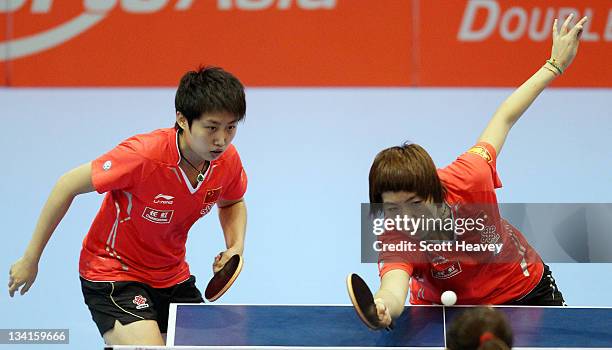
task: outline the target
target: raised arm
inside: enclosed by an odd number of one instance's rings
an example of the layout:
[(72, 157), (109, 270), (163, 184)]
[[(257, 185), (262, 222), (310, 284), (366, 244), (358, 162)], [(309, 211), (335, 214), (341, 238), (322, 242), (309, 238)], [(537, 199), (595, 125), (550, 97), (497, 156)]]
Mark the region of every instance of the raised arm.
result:
[(20, 293), (22, 295), (26, 293), (35, 281), (38, 270), (38, 264), (44, 249), (52, 234), (66, 213), (76, 195), (94, 191), (92, 180), (91, 163), (86, 163), (68, 172), (60, 177), (53, 189), (40, 215), (32, 237), (22, 257), (11, 266), (9, 274), (9, 293), (11, 297), (22, 286)]
[(569, 67), (576, 55), (584, 24), (587, 20), (587, 17), (582, 18), (573, 28), (569, 29), (569, 25), (574, 15), (572, 13), (564, 22), (559, 32), (556, 18), (553, 24), (552, 33), (553, 45), (550, 59), (532, 76), (517, 89), (502, 103), (489, 122), (478, 141), (483, 141), (491, 144), (499, 154), (511, 128), (543, 90), (558, 76)]

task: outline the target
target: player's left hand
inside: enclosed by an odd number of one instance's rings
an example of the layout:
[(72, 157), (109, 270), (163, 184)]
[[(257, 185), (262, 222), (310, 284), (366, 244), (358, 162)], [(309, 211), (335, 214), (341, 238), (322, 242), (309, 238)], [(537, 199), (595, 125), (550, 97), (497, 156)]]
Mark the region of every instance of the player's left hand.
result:
[(559, 31), (557, 27), (557, 19), (554, 20), (552, 33), (553, 41), (553, 45), (551, 53), (551, 58), (560, 64), (562, 70), (567, 69), (574, 59), (577, 53), (579, 42), (583, 31), (584, 25), (587, 21), (587, 17), (584, 17), (570, 29), (570, 23), (575, 15), (573, 13), (566, 18)]
[(225, 251), (217, 255), (214, 259), (212, 267), (213, 271), (213, 273), (215, 273), (222, 269), (223, 267), (232, 256), (238, 254), (238, 255), (242, 255), (242, 250), (237, 248), (231, 247)]

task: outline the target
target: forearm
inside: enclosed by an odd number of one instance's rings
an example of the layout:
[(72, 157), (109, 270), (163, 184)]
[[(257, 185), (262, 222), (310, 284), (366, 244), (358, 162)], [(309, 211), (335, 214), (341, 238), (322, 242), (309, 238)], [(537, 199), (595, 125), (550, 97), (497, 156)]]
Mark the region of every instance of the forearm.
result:
[(379, 289), (374, 296), (374, 299), (382, 299), (390, 314), (392, 319), (399, 317), (403, 311), (404, 307), (404, 301), (401, 300), (391, 292), (384, 289)]
[(219, 208), (219, 216), (220, 222), (224, 235), (227, 248), (234, 248), (241, 254), (243, 253), (247, 219), (246, 203), (242, 200), (233, 204)]
[(501, 119), (509, 124), (513, 124), (519, 119), (538, 96), (555, 78), (555, 74), (546, 68), (542, 67), (518, 88), (504, 101), (495, 113), (494, 118)]
[(374, 299), (382, 299), (383, 303), (386, 307), (392, 319), (399, 317), (402, 313), (409, 289), (410, 276), (408, 272), (400, 269), (395, 269), (385, 273), (381, 279), (381, 285), (379, 289), (375, 294)]
[(518, 88), (502, 103), (489, 122), (487, 126), (480, 136), (478, 141), (483, 141), (492, 145), (498, 154), (500, 153), (504, 143), (511, 128), (538, 96), (551, 82), (555, 78), (555, 74), (546, 68), (542, 67)]
[(37, 263), (42, 255), (42, 253), (52, 234), (65, 215), (76, 195), (69, 190), (68, 180), (62, 177), (55, 185), (41, 212), (31, 239), (24, 253), (24, 257)]

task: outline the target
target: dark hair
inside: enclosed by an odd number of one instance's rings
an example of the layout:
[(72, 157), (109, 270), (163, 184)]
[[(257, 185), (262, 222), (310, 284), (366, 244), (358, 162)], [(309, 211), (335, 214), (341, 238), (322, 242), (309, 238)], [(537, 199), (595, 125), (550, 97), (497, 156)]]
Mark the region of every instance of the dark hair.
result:
[(370, 203), (382, 203), (382, 194), (387, 191), (394, 192), (406, 191), (407, 192), (414, 192), (420, 197), (424, 199), (430, 199), (435, 203), (443, 203), (445, 195), (445, 190), (438, 176), (436, 168), (429, 154), (419, 145), (406, 143), (405, 145), (388, 148), (380, 152), (375, 158), (370, 170), (369, 177), (369, 195)]
[(467, 310), (457, 317), (452, 323), (447, 333), (447, 346), (449, 350), (469, 350), (510, 349), (513, 344), (513, 334), (507, 319), (502, 312), (493, 308), (485, 307), (480, 307)]
[[(199, 118), (205, 113), (226, 112), (236, 116), (238, 121), (242, 120), (246, 113), (246, 105), (244, 87), (240, 81), (230, 73), (218, 67), (201, 67), (196, 71), (189, 71), (182, 77), (175, 96), (175, 110), (179, 112), (187, 119), (190, 128), (194, 120)], [(175, 124), (175, 128), (179, 130), (178, 124)]]

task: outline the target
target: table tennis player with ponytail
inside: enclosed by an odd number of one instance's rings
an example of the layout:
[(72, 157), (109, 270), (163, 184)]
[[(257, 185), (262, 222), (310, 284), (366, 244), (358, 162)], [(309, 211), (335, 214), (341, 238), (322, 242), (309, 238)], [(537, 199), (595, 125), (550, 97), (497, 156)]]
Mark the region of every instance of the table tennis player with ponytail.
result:
[[(370, 203), (383, 203), (383, 209), (405, 213), (406, 207), (421, 203), (432, 204), (440, 210), (440, 215), (458, 215), (454, 208), (472, 204), (484, 203), (492, 205), (495, 213), (499, 215), (495, 189), (502, 186), (496, 170), (497, 157), (511, 128), (543, 90), (569, 67), (575, 57), (586, 16), (571, 27), (573, 15), (569, 15), (559, 30), (555, 19), (553, 26), (553, 42), (550, 60), (542, 59), (543, 66), (502, 103), (482, 133), (476, 144), (447, 167), (437, 170), (431, 158), (424, 149), (414, 143), (382, 150), (376, 157), (369, 173)], [(490, 252), (487, 261), (493, 263), (481, 264), (478, 259), (471, 260), (470, 252), (465, 252), (464, 256), (455, 256), (453, 252), (443, 252), (431, 254), (424, 260), (395, 252), (383, 252), (379, 257), (380, 288), (373, 296), (379, 320), (377, 327), (384, 328), (402, 313), (409, 290), (411, 304), (440, 304), (443, 291), (456, 292), (457, 304), (513, 304), (536, 305), (565, 305), (548, 268), (519, 231), (501, 218), (489, 217), (490, 231), (485, 234), (471, 233), (465, 235), (465, 239), (479, 240), (486, 238), (489, 243), (503, 243), (503, 250), (497, 254)], [(394, 241), (392, 233), (383, 235), (384, 239)]]

